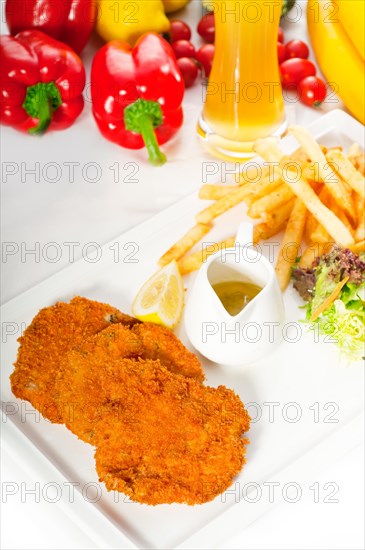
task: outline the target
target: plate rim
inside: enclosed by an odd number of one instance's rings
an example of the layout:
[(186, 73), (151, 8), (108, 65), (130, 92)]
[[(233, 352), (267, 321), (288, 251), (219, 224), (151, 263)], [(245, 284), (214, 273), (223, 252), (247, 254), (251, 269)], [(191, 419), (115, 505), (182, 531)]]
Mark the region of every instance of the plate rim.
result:
[[(39, 450), (34, 443), (17, 425), (10, 416), (6, 415), (6, 421), (1, 425), (8, 424), (8, 429), (4, 430), (6, 438), (2, 437), (4, 448), (26, 472), (27, 463), (21, 454), (15, 452), (17, 445), (31, 447), (32, 453), (28, 452), (27, 457), (34, 461), (40, 460), (55, 475), (63, 480), (69, 479), (56, 467), (52, 460)], [(346, 112), (340, 109), (334, 109), (317, 118), (306, 127), (317, 137), (331, 130), (331, 126), (348, 126), (362, 130), (363, 125)], [(127, 238), (137, 230), (141, 231), (163, 217), (169, 217), (176, 211), (181, 209), (185, 203), (189, 203), (193, 197), (197, 197), (197, 190), (148, 218), (141, 223), (135, 225), (104, 243), (101, 247), (104, 251), (109, 245), (117, 240)], [(70, 273), (74, 270), (78, 271), (83, 261), (82, 257), (71, 265), (65, 267), (2, 304), (0, 310), (3, 316), (23, 300), (27, 300), (35, 291), (61, 278), (65, 272)], [(241, 500), (205, 524), (192, 535), (182, 540), (175, 548), (185, 548), (185, 543), (189, 544), (188, 548), (194, 548), (203, 532), (206, 542), (207, 534), (214, 524), (218, 525), (224, 520), (232, 521), (237, 509), (244, 502)], [(108, 526), (112, 526), (117, 537), (121, 538), (125, 548), (136, 549), (140, 548), (121, 526), (116, 526), (110, 518), (100, 509), (93, 506), (92, 513), (95, 517), (92, 524), (97, 535), (97, 523), (107, 522)], [(362, 414), (359, 414), (334, 433), (329, 435), (315, 447), (315, 449), (327, 447), (329, 440), (337, 440), (338, 434), (342, 437), (343, 431), (349, 432), (349, 426), (363, 421)], [(85, 512), (85, 504), (81, 502), (81, 510), (75, 515), (75, 510), (69, 510), (69, 504), (60, 504), (60, 508), (75, 524), (74, 517), (81, 520), (83, 525), (88, 521), (81, 518), (83, 514), (88, 515), (89, 511)], [(216, 528), (218, 532), (210, 534), (212, 542), (216, 541), (217, 534), (222, 532), (222, 526)], [(42, 470), (38, 463), (31, 469), (38, 470), (42, 476)], [(98, 536), (104, 548), (106, 543), (103, 535)], [(354, 442), (353, 447), (357, 444), (357, 435), (353, 437)], [(313, 449), (304, 455), (306, 457), (314, 453)], [(289, 464), (289, 468), (298, 462), (294, 461)], [(348, 446), (344, 446), (345, 452), (349, 452)], [(280, 472), (286, 471), (287, 467), (283, 467)], [(282, 141), (291, 139), (289, 135)], [(105, 547), (113, 548), (117, 546), (111, 545)], [(353, 435), (357, 430), (352, 430)], [(7, 414), (2, 411), (2, 415)]]

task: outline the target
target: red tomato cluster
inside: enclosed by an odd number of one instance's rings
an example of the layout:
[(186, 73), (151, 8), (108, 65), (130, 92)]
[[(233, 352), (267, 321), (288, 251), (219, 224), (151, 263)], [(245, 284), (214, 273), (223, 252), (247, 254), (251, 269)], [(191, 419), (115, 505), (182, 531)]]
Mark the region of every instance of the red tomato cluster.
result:
[(316, 68), (314, 64), (308, 60), (309, 52), (308, 46), (302, 40), (292, 40), (284, 45), (284, 37), (282, 29), (279, 29), (278, 44), (278, 57), (282, 84), (284, 88), (292, 89), (296, 89), (300, 100), (305, 104), (312, 107), (317, 107), (322, 103), (326, 96), (327, 91), (325, 83), (320, 78), (316, 76)]
[(207, 78), (211, 70), (214, 54), (214, 15), (209, 13), (203, 16), (198, 25), (197, 31), (204, 39), (208, 43), (203, 45), (197, 51), (194, 45), (190, 42), (191, 36), (191, 29), (184, 21), (178, 20), (171, 20), (171, 25), (169, 33), (169, 40), (173, 50), (177, 59), (177, 63), (181, 71), (185, 84), (186, 88), (190, 87), (195, 83), (200, 70)]
[(198, 24), (197, 29), (198, 34), (202, 37), (205, 42), (214, 44), (215, 36), (215, 28), (214, 13), (208, 13), (202, 17)]

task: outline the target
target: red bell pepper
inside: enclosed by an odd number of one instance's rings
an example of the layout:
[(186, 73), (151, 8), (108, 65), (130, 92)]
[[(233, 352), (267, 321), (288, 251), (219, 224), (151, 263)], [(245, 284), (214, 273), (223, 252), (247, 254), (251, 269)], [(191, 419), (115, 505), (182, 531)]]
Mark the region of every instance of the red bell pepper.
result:
[(133, 49), (126, 42), (115, 40), (105, 45), (94, 57), (91, 73), (91, 91), (94, 117), (103, 136), (113, 142), (130, 149), (138, 149), (147, 146), (150, 162), (157, 165), (165, 162), (166, 158), (157, 145), (168, 141), (182, 125), (183, 120), (182, 103), (184, 92), (184, 83), (171, 47), (162, 37), (153, 33), (147, 33), (140, 38)]
[(13, 126), (18, 129), (34, 134), (44, 133), (48, 128), (58, 130), (69, 127), (81, 112), (84, 104), (82, 93), (85, 83), (85, 72), (82, 62), (75, 52), (68, 46), (51, 38), (40, 31), (23, 31), (14, 37), (5, 35), (0, 37), (0, 83), (1, 87), (0, 104), (0, 123)]
[(6, 19), (10, 33), (15, 35), (24, 30), (40, 30), (48, 35), (69, 45), (76, 53), (80, 53), (86, 45), (94, 25), (96, 16), (96, 4), (95, 0), (6, 0)]

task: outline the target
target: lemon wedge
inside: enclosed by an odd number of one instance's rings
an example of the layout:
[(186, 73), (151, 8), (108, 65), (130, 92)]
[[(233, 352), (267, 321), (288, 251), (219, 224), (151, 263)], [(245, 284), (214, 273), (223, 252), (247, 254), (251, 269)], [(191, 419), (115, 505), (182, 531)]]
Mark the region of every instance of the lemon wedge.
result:
[(184, 303), (184, 288), (182, 278), (175, 260), (159, 270), (142, 286), (133, 302), (132, 309), (133, 315), (142, 321), (146, 321), (156, 323), (171, 328), (175, 327), (178, 323), (182, 314)]

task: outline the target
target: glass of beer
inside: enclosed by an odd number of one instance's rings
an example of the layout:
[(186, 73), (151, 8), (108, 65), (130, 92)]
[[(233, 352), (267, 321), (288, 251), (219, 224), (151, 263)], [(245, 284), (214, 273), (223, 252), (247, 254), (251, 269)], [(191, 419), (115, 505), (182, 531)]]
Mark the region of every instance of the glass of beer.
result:
[(279, 71), (277, 51), (278, 31), (282, 4), (282, 0), (214, 0), (208, 5), (215, 10), (215, 52), (212, 70), (207, 85), (203, 110), (198, 123), (198, 133), (210, 151), (217, 156), (239, 160), (252, 156), (252, 146), (256, 139), (284, 133), (286, 121)]

